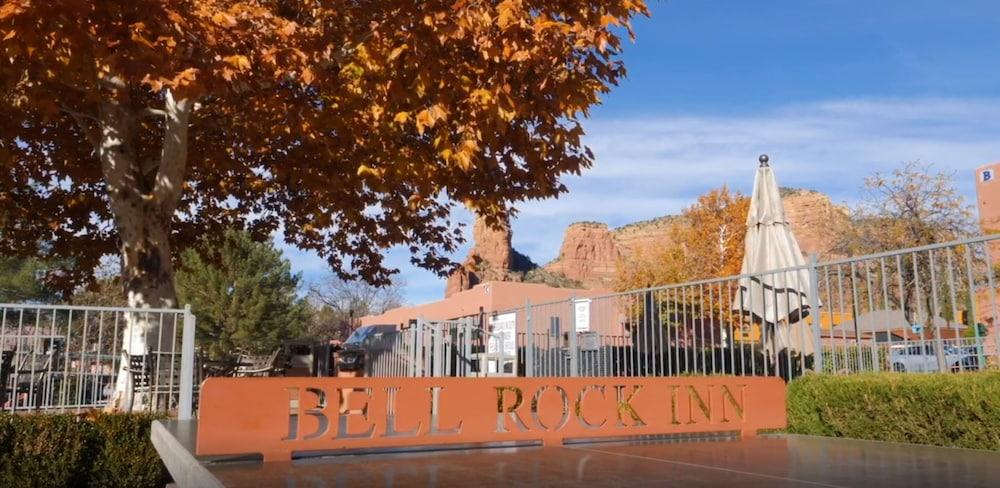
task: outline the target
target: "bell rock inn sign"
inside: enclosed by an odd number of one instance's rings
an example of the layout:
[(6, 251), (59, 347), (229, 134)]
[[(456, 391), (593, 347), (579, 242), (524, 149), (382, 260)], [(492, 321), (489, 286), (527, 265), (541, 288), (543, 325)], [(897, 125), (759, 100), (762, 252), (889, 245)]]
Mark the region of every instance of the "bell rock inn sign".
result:
[(712, 432), (739, 432), (746, 437), (761, 429), (785, 428), (785, 385), (780, 378), (710, 377), (626, 378), (210, 378), (202, 386), (196, 449), (198, 455), (262, 454), (265, 461), (289, 460), (294, 452), (534, 441), (556, 446), (565, 440)]

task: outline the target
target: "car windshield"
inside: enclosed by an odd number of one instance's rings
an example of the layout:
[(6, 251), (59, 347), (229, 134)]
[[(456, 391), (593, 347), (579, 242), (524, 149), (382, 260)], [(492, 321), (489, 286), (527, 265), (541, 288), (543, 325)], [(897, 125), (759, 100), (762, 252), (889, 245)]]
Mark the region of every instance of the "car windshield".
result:
[(346, 343), (353, 344), (361, 343), (375, 331), (375, 327), (369, 326), (361, 327), (355, 330), (349, 337), (346, 341)]

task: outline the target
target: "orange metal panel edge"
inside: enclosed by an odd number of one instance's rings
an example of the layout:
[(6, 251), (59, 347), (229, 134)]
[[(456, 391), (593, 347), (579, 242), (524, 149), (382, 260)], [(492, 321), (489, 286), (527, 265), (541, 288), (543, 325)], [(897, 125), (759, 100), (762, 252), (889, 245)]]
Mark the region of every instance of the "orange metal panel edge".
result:
[(568, 439), (735, 431), (754, 436), (758, 430), (786, 427), (785, 384), (780, 378), (713, 376), (707, 377), (606, 378), (212, 378), (202, 385), (196, 450), (198, 455), (263, 454), (265, 461), (290, 459), (293, 452), (423, 446), (514, 441), (541, 441), (547, 445), (558, 445)]

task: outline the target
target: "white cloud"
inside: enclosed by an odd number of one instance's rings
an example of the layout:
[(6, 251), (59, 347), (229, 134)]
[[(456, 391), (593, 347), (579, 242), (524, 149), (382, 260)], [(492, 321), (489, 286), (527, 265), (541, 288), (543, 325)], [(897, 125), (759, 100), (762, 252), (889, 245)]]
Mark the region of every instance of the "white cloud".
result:
[[(758, 154), (768, 153), (781, 186), (812, 188), (830, 194), (836, 202), (855, 200), (863, 178), (875, 171), (890, 171), (902, 161), (919, 160), (956, 173), (956, 184), (971, 205), (974, 201), (974, 168), (1000, 158), (1000, 100), (936, 99), (889, 100), (861, 99), (828, 101), (779, 107), (769, 112), (728, 116), (647, 116), (631, 119), (613, 118), (588, 120), (586, 141), (595, 152), (596, 165), (578, 177), (566, 178), (570, 193), (555, 200), (523, 204), (519, 218), (513, 222), (514, 246), (541, 264), (556, 257), (566, 225), (581, 220), (604, 221), (613, 226), (680, 211), (704, 191), (724, 184), (744, 192), (750, 191)], [(403, 269), (409, 302), (417, 303), (441, 297), (444, 281), (409, 266), (406, 253), (394, 249), (388, 260)], [(295, 266), (314, 266), (316, 261), (295, 254)]]

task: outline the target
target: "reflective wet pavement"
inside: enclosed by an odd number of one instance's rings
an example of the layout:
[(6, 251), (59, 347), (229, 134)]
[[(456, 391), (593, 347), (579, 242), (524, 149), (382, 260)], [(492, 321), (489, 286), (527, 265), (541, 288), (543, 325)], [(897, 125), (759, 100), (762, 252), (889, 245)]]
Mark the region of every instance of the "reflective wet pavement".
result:
[(994, 452), (802, 436), (771, 436), (736, 440), (660, 441), (582, 444), (563, 447), (530, 447), (393, 454), (375, 454), (303, 459), (288, 463), (229, 463), (208, 465), (209, 471), (227, 487), (279, 486), (288, 487), (350, 487), (373, 486), (400, 487), (423, 486), (465, 488), (539, 486), (553, 487), (610, 486), (688, 486), (779, 487), (784, 486), (931, 487), (1000, 487), (1000, 453)]

